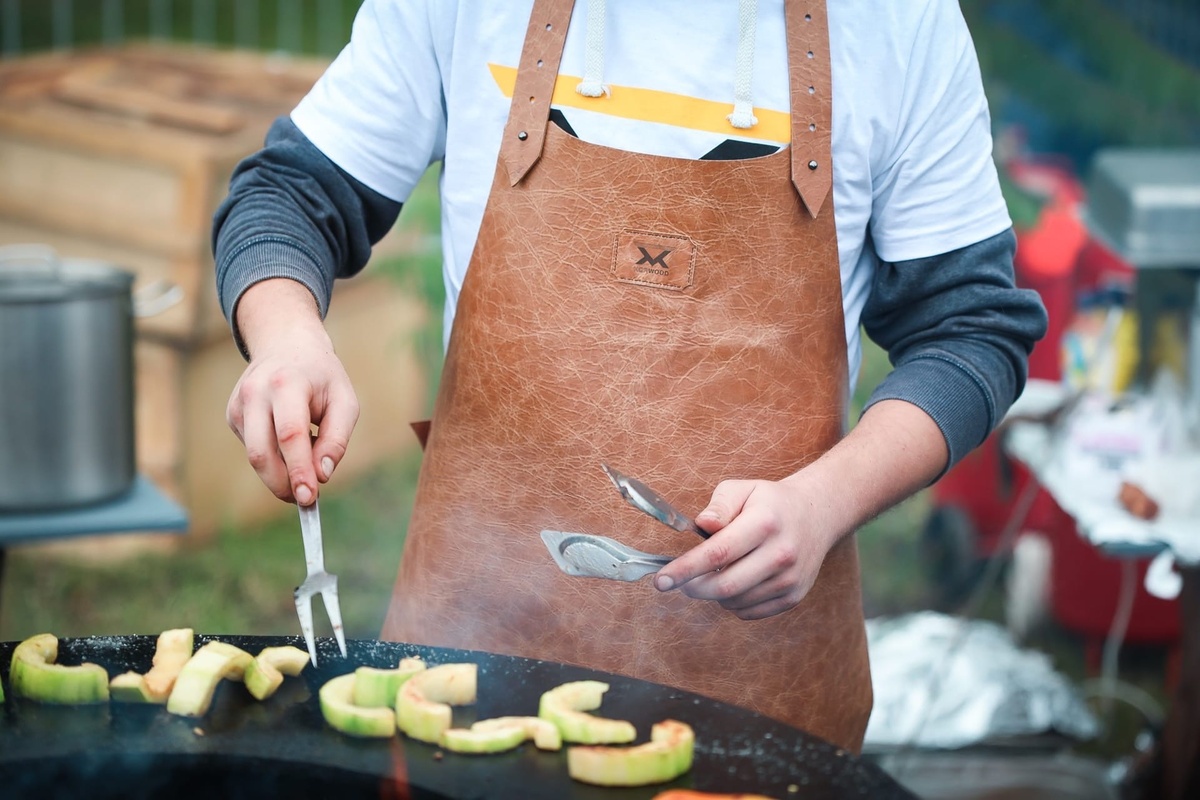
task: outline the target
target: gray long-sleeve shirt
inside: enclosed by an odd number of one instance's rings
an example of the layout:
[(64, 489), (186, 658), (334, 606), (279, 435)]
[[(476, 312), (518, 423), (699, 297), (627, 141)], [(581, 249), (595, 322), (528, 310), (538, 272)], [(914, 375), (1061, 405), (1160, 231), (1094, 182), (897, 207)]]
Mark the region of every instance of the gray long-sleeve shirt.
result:
[[(894, 263), (880, 262), (861, 321), (866, 334), (886, 350), (895, 369), (872, 392), (866, 407), (884, 399), (901, 399), (922, 408), (935, 422), (945, 437), (952, 465), (984, 440), (1025, 386), (1028, 353), (1046, 331), (1046, 312), (1036, 293), (1015, 287), (1013, 264), (1016, 237), (1010, 230), (972, 245), (932, 257)], [(326, 314), (335, 279), (353, 276), (365, 266), (373, 244), (384, 236), (396, 220), (402, 205), (372, 190), (335, 165), (285, 117), (274, 123), (264, 148), (241, 163), (234, 174), (228, 196), (215, 215), (213, 234), (217, 285), (221, 303), (240, 346), (234, 314), (239, 297), (250, 285), (267, 278), (286, 277), (299, 281), (313, 293), (322, 315)]]

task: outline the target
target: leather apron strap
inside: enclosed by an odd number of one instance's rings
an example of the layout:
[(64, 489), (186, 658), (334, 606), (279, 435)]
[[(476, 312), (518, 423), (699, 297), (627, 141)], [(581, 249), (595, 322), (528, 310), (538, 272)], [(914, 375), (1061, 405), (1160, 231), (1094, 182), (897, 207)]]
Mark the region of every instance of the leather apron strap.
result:
[[(832, 186), (831, 129), (832, 87), (826, 3), (822, 0), (784, 0), (790, 85), (791, 153), (792, 180), (809, 214), (816, 218)], [(526, 35), (499, 157), (513, 186), (520, 182), (541, 156), (556, 82), (574, 0), (536, 0)]]

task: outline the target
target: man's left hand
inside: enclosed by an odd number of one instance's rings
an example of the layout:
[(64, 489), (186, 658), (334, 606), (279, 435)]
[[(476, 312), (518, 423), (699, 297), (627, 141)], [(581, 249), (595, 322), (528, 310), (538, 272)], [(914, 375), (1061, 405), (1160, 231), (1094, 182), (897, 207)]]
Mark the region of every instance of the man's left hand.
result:
[(828, 510), (820, 506), (819, 499), (804, 490), (804, 472), (780, 482), (736, 480), (724, 481), (717, 486), (709, 504), (696, 518), (698, 526), (715, 534), (662, 569), (654, 580), (660, 590), (677, 587), (691, 598), (714, 601), (744, 620), (758, 619), (776, 615), (797, 606), (813, 585), (826, 554), (842, 533), (831, 527)]
[(946, 442), (934, 420), (917, 406), (895, 399), (884, 399), (871, 406), (854, 429), (819, 459), (782, 481), (730, 480), (719, 483), (708, 506), (696, 518), (697, 525), (714, 535), (659, 570), (654, 583), (661, 592), (677, 588), (690, 597), (715, 601), (742, 619), (759, 619), (782, 613), (798, 605), (813, 586), (826, 554), (840, 539), (891, 506), (927, 486), (945, 467), (949, 456)]

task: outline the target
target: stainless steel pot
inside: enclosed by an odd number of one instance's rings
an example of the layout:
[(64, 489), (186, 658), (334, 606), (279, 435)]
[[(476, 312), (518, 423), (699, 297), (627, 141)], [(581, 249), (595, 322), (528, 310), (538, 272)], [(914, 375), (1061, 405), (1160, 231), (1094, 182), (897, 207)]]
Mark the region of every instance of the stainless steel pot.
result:
[(59, 259), (52, 249), (36, 246), (0, 247), (0, 512), (61, 509), (113, 499), (131, 488), (137, 470), (135, 465), (132, 274), (96, 260)]

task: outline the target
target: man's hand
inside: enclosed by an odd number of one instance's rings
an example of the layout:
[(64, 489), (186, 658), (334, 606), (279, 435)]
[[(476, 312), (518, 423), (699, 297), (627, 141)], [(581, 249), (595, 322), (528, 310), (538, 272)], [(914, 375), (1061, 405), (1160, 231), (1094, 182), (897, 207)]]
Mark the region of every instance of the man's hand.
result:
[(665, 578), (690, 597), (715, 601), (742, 619), (759, 619), (783, 612), (797, 605), (813, 586), (826, 554), (840, 536), (839, 526), (820, 501), (825, 499), (804, 490), (805, 472), (780, 482), (739, 480), (724, 481), (717, 486), (708, 505), (696, 518), (698, 526), (715, 534), (710, 539), (676, 559), (659, 573), (654, 582), (663, 590)]
[(798, 605), (812, 587), (827, 553), (841, 538), (891, 506), (929, 484), (944, 469), (948, 456), (944, 438), (933, 420), (919, 408), (900, 400), (884, 400), (871, 407), (853, 431), (820, 459), (782, 481), (724, 481), (716, 487), (709, 505), (695, 518), (698, 525), (713, 535), (659, 571), (654, 583), (662, 592), (678, 587), (689, 597), (715, 601), (741, 619), (759, 619), (782, 613)]
[[(248, 460), (266, 486), (280, 499), (308, 506), (317, 499), (318, 483), (327, 482), (344, 455), (359, 412), (357, 399), (348, 377), (321, 322), (314, 299), (304, 285), (288, 279), (273, 279), (256, 284), (244, 293), (237, 306), (238, 326), (252, 358), (231, 394), (226, 413), (228, 424), (245, 446)], [(319, 432), (312, 438), (313, 424)]]

